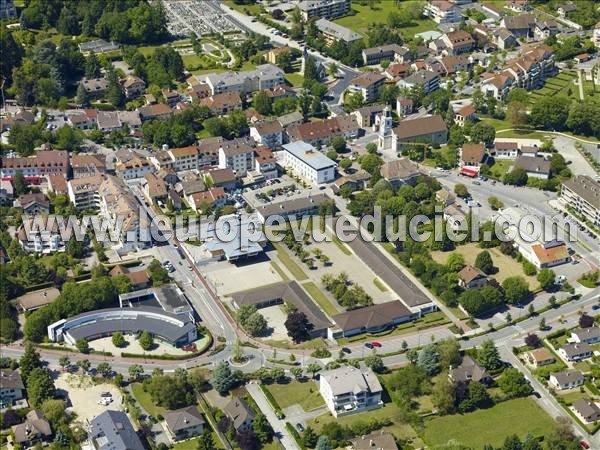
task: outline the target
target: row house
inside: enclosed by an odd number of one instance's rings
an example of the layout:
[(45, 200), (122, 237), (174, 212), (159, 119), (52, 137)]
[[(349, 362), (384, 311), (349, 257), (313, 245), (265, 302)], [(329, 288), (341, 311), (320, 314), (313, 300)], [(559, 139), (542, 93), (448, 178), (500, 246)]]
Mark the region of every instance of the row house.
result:
[(42, 150), (36, 152), (34, 156), (26, 157), (14, 157), (10, 158), (6, 157), (1, 158), (0, 171), (0, 176), (10, 178), (15, 176), (17, 172), (21, 172), (25, 177), (31, 177), (53, 175), (61, 175), (65, 178), (69, 173), (70, 167), (69, 156), (68, 152), (64, 150)]
[(327, 145), (335, 136), (341, 136), (347, 139), (353, 139), (357, 137), (360, 129), (355, 116), (351, 115), (342, 115), (320, 121), (312, 122), (289, 126), (286, 130), (287, 138), (287, 142), (304, 141), (316, 147)]

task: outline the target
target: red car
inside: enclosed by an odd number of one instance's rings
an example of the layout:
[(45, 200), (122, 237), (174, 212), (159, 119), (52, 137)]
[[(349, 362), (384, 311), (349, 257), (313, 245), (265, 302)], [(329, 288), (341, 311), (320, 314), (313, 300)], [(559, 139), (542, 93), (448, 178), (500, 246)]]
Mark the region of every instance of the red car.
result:
[(589, 444), (585, 441), (581, 440), (579, 444), (581, 448), (585, 449), (589, 449), (590, 448)]
[(372, 342), (371, 343), (373, 347), (378, 347), (378, 348), (382, 347), (382, 344), (376, 341)]

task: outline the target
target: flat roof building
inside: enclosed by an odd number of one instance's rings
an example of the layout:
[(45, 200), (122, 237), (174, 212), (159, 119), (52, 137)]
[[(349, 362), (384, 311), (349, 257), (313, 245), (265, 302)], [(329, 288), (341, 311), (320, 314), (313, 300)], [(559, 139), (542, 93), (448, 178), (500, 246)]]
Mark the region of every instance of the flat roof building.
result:
[(322, 153), (314, 148), (312, 145), (302, 141), (295, 142), (283, 145), (283, 164), (290, 169), (296, 174), (308, 182), (317, 185), (333, 181), (335, 177), (335, 169), (337, 164)]

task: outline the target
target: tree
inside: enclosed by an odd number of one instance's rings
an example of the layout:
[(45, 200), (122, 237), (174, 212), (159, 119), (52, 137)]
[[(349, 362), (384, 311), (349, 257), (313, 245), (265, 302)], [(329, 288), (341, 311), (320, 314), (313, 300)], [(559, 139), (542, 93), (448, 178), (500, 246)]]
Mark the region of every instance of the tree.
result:
[(224, 395), (236, 384), (236, 379), (232, 372), (228, 363), (224, 361), (220, 361), (213, 372), (213, 376), (210, 381), (210, 383), (213, 387), (219, 394)]
[(417, 366), (423, 368), (428, 375), (432, 375), (436, 374), (439, 370), (439, 354), (435, 345), (429, 344), (424, 347), (419, 353), (417, 361)]
[(81, 369), (84, 374), (88, 372), (90, 370), (91, 366), (90, 360), (84, 359), (82, 360), (77, 361), (76, 365)]
[(270, 115), (272, 111), (272, 102), (271, 98), (267, 95), (266, 91), (258, 91), (253, 98), (253, 106), (258, 113), (265, 115)]
[(528, 180), (528, 175), (524, 168), (520, 167), (513, 167), (512, 171), (504, 174), (503, 181), (506, 184), (518, 186), (523, 186), (527, 184)]
[(498, 210), (504, 207), (504, 203), (496, 197), (494, 196), (492, 196), (488, 198), (488, 203), (493, 210)]
[(525, 339), (525, 343), (530, 347), (537, 348), (540, 344), (540, 339), (537, 335), (532, 333), (528, 333)]
[(293, 311), (288, 316), (284, 324), (290, 337), (296, 343), (304, 341), (310, 339), (310, 332), (313, 328), (313, 324), (309, 322), (306, 316), (303, 312)]
[(453, 411), (456, 399), (456, 396), (454, 384), (445, 376), (440, 378), (435, 384), (432, 391), (432, 401), (440, 414), (447, 414)]
[(318, 440), (318, 436), (310, 426), (307, 426), (303, 434), (302, 435), (302, 443), (305, 447), (314, 448), (316, 445)]
[(503, 364), (500, 358), (499, 353), (494, 343), (491, 339), (485, 339), (482, 343), (478, 351), (477, 356), (478, 361), (488, 370), (495, 371), (501, 368)]
[(475, 262), (475, 267), (482, 271), (484, 273), (489, 275), (489, 274), (493, 273), (494, 269), (493, 262), (491, 255), (486, 249), (477, 255)]
[(506, 119), (514, 126), (520, 126), (528, 124), (528, 119), (527, 108), (526, 104), (519, 101), (513, 101), (508, 104), (506, 115)]
[(169, 282), (169, 276), (167, 271), (158, 260), (155, 259), (151, 261), (148, 267), (148, 271), (151, 278), (153, 286), (158, 286)]
[(14, 177), (12, 181), (13, 189), (16, 196), (22, 195), (28, 192), (28, 185), (23, 174), (20, 170), (16, 172)]
[(323, 435), (318, 438), (315, 448), (315, 450), (332, 450), (332, 447), (330, 443), (329, 438), (327, 435)]
[(508, 368), (503, 373), (498, 380), (498, 386), (504, 391), (506, 395), (512, 398), (530, 395), (533, 390), (529, 383), (521, 372), (515, 368)]
[(375, 372), (379, 373), (383, 372), (386, 368), (381, 357), (378, 355), (370, 355), (365, 358), (365, 365), (370, 368)]
[(553, 270), (546, 268), (542, 268), (538, 273), (537, 277), (537, 281), (539, 282), (542, 289), (547, 290), (552, 287), (555, 283), (556, 276)]
[(460, 349), (460, 345), (457, 339), (453, 338), (449, 338), (438, 341), (437, 348), (439, 355), (440, 367), (445, 368), (452, 366), (456, 366), (460, 364), (461, 360)]
[(116, 347), (121, 348), (125, 346), (126, 345), (126, 341), (122, 333), (120, 332), (115, 332), (112, 336), (111, 341), (112, 339), (112, 344)]
[(101, 66), (95, 54), (93, 52), (85, 59), (85, 77), (89, 79), (98, 78), (101, 76)]
[(334, 62), (330, 63), (327, 68), (327, 73), (330, 77), (335, 78), (337, 78), (337, 74), (339, 69), (338, 65)]
[(531, 296), (531, 292), (528, 284), (524, 278), (519, 276), (515, 276), (513, 277), (509, 277), (504, 280), (502, 284), (504, 291), (505, 298), (508, 303), (515, 304), (523, 303), (527, 301)]
[(469, 193), (467, 188), (464, 184), (460, 183), (459, 183), (454, 186), (454, 191), (456, 195), (460, 197), (464, 197), (468, 196)]
[(265, 415), (259, 412), (255, 417), (252, 424), (252, 428), (258, 437), (260, 441), (263, 445), (273, 440), (274, 432)]
[(331, 140), (330, 145), (337, 153), (340, 153), (344, 151), (346, 147), (346, 142), (343, 136), (336, 136)]
[(27, 379), (30, 373), (32, 373), (34, 369), (43, 367), (43, 365), (39, 354), (36, 350), (34, 345), (28, 342), (25, 347), (25, 351), (19, 361), (19, 364), (21, 376), (25, 384), (27, 384)]
[(297, 380), (301, 378), (303, 374), (303, 369), (300, 367), (294, 367), (290, 369), (290, 372), (294, 378), (295, 379)]
[(197, 450), (212, 450), (216, 448), (214, 440), (211, 432), (210, 429), (206, 428), (205, 429), (203, 433), (198, 440), (197, 445)]
[(496, 132), (493, 126), (483, 122), (480, 122), (473, 126), (470, 133), (470, 137), (472, 142), (477, 143), (483, 143), (489, 147), (494, 143), (495, 137)]
[(130, 380), (136, 382), (134, 381), (138, 381), (143, 374), (144, 370), (142, 366), (137, 364), (136, 364), (129, 366), (128, 371)]
[(321, 370), (322, 368), (319, 364), (315, 363), (311, 363), (307, 366), (306, 370), (312, 374), (312, 378), (314, 378), (315, 374)]
[(259, 442), (257, 437), (254, 431), (251, 430), (239, 431), (235, 436), (235, 440), (240, 448), (242, 450), (258, 450), (259, 446)]
[(54, 395), (55, 389), (54, 383), (50, 374), (45, 368), (36, 367), (28, 376), (27, 379), (27, 397), (30, 405), (36, 408), (39, 408), (45, 400), (50, 398)]
[(76, 95), (76, 99), (77, 103), (84, 106), (88, 106), (89, 104), (89, 96), (87, 92), (82, 84), (79, 84), (77, 88)]
[(569, 107), (571, 102), (568, 98), (561, 96), (541, 96), (533, 105), (529, 117), (532, 124), (537, 127), (553, 130), (563, 130), (567, 122), (569, 111)]
[(66, 370), (70, 364), (70, 359), (66, 356), (61, 356), (59, 360), (59, 364), (63, 370)]
[(112, 373), (112, 368), (109, 363), (105, 362), (102, 362), (97, 365), (96, 369), (99, 374), (106, 378), (107, 377)]
[(40, 408), (44, 416), (51, 424), (55, 426), (62, 422), (66, 418), (65, 411), (65, 401), (58, 399), (48, 399), (44, 400)]
[(586, 314), (582, 314), (579, 318), (579, 326), (582, 328), (588, 328), (593, 326), (594, 324), (594, 318)]
[(145, 330), (144, 329), (138, 338), (138, 342), (141, 348), (146, 351), (150, 350), (154, 345), (154, 340), (152, 335), (149, 331)]

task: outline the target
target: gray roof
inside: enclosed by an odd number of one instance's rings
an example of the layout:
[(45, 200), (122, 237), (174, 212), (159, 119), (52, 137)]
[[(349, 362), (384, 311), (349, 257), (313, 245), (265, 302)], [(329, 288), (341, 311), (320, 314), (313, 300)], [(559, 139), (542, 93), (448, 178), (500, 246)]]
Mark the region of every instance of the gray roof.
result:
[(382, 430), (379, 430), (367, 435), (363, 435), (350, 440), (353, 450), (397, 450), (398, 448), (393, 435)]
[(593, 348), (589, 344), (585, 343), (577, 343), (575, 344), (567, 344), (562, 347), (562, 349), (569, 358), (583, 354), (588, 353), (593, 353)]
[(525, 156), (521, 155), (515, 160), (514, 168), (518, 167), (522, 168), (527, 172), (546, 174), (549, 174), (551, 169), (551, 162), (542, 158), (538, 157)]
[(397, 44), (390, 44), (386, 45), (374, 47), (363, 49), (363, 55), (371, 56), (372, 55), (386, 54), (391, 53), (403, 55), (410, 52), (410, 50)]
[(5, 369), (0, 369), (0, 389), (24, 389), (24, 387), (20, 374), (17, 370)]
[(94, 441), (95, 450), (144, 450), (144, 446), (134, 430), (130, 421), (126, 414), (120, 411), (108, 410), (92, 419), (90, 426), (89, 438)]
[(583, 381), (583, 375), (580, 371), (576, 370), (567, 370), (567, 371), (555, 373), (551, 373), (550, 376), (554, 377), (560, 385), (568, 384), (574, 381)]
[[(204, 244), (205, 248), (211, 252), (222, 252), (228, 260), (234, 259), (248, 255), (259, 253), (263, 251), (263, 246), (266, 242), (266, 238), (262, 232), (259, 224), (245, 216), (227, 215), (229, 216), (222, 216), (217, 224), (220, 228), (225, 226), (225, 220), (230, 230), (226, 233), (231, 239), (223, 240), (219, 239), (218, 235), (214, 226), (208, 229), (209, 234)], [(242, 237), (242, 231), (245, 236), (245, 238)]]
[(320, 170), (336, 166), (337, 164), (315, 148), (310, 144), (303, 141), (297, 141), (295, 142), (283, 145), (284, 150), (288, 152), (315, 170)]
[(465, 382), (474, 381), (479, 382), (490, 378), (490, 374), (469, 355), (465, 355), (461, 363), (458, 367), (451, 369), (449, 373), (451, 378), (455, 382)]
[(379, 327), (392, 324), (395, 320), (411, 316), (411, 312), (399, 300), (383, 303), (352, 310), (333, 316), (333, 319), (339, 328), (346, 331), (364, 327), (368, 328)]
[(235, 397), (223, 408), (223, 412), (233, 421), (233, 425), (236, 430), (240, 428), (244, 422), (249, 419), (253, 420), (255, 416), (254, 412), (248, 405), (244, 400), (237, 397)]
[(591, 339), (596, 339), (600, 337), (600, 327), (589, 327), (587, 328), (580, 328), (572, 330), (572, 334), (578, 337), (580, 341), (583, 341)]
[(312, 207), (316, 209), (325, 201), (331, 200), (327, 195), (320, 193), (322, 194), (310, 195), (307, 197), (300, 197), (275, 203), (271, 203), (259, 206), (256, 208), (257, 212), (266, 220), (267, 217), (274, 215), (291, 215), (297, 212), (306, 210)]
[[(128, 308), (110, 308), (81, 314), (68, 319), (66, 324), (66, 332), (75, 340), (99, 336), (112, 334), (117, 331), (125, 333), (136, 334), (146, 331), (167, 341), (173, 344), (189, 335), (195, 328), (195, 324), (181, 316), (164, 312), (162, 309), (153, 307), (141, 307), (132, 309)], [(114, 312), (117, 311), (125, 312), (129, 313), (133, 311), (139, 314), (131, 315), (124, 315), (117, 320), (99, 320), (89, 321), (77, 326), (69, 327), (68, 324), (71, 321), (84, 318), (93, 314)], [(182, 327), (176, 324), (166, 320), (166, 319), (176, 319), (183, 322)], [(161, 320), (155, 317), (146, 315), (144, 313), (160, 314), (165, 320)]]
[(284, 74), (282, 70), (278, 66), (271, 64), (263, 64), (256, 67), (256, 69), (250, 71), (234, 72), (230, 71), (221, 73), (214, 73), (205, 75), (204, 79), (211, 82), (210, 83), (214, 86), (219, 84), (230, 85), (242, 84), (246, 79), (257, 78), (263, 80), (278, 78), (283, 78)]
[(205, 424), (205, 421), (202, 415), (195, 406), (191, 406), (168, 412), (164, 415), (165, 421), (168, 427), (173, 433), (177, 433), (179, 431)]
[(166, 284), (161, 286), (129, 293), (123, 294), (119, 296), (121, 302), (130, 302), (134, 307), (141, 306), (149, 301), (155, 301), (152, 306), (161, 307), (166, 313), (176, 314), (189, 313), (193, 311), (191, 307), (184, 296), (183, 292), (175, 285), (171, 284)]
[(48, 436), (49, 438), (52, 434), (51, 428), (49, 423), (43, 416), (40, 410), (34, 409), (27, 413), (26, 419), (23, 423), (13, 426), (12, 429), (14, 436), (14, 440), (18, 443), (24, 443), (33, 442), (39, 439), (44, 442)]
[(319, 18), (315, 23), (318, 30), (324, 33), (332, 35), (335, 39), (339, 39), (348, 42), (352, 42), (360, 39), (363, 37), (361, 35), (347, 28), (323, 18)]
[(585, 175), (580, 175), (575, 178), (564, 181), (563, 185), (591, 204), (600, 209), (599, 204), (600, 206), (600, 183), (589, 176)]
[(579, 414), (585, 418), (588, 418), (600, 413), (600, 409), (597, 404), (593, 401), (587, 398), (581, 398), (573, 404), (573, 407)]
[(296, 111), (294, 111), (294, 112), (286, 114), (277, 118), (278, 122), (284, 127), (290, 124), (298, 122), (302, 122), (303, 118), (303, 116), (300, 112)]
[(352, 393), (357, 394), (364, 392), (373, 393), (382, 392), (382, 387), (376, 375), (370, 368), (362, 369), (356, 368), (352, 366), (344, 366), (339, 368), (321, 372), (321, 380), (325, 380), (329, 385), (334, 396), (337, 396), (352, 392)]
[(232, 295), (232, 298), (238, 306), (250, 304), (251, 305), (259, 305), (271, 301), (281, 300), (293, 304), (298, 311), (305, 314), (308, 320), (314, 327), (312, 333), (328, 328), (331, 324), (323, 312), (314, 302), (296, 281), (287, 283), (278, 283), (238, 293)]
[(404, 79), (404, 84), (419, 85), (424, 85), (432, 81), (433, 79), (438, 78), (438, 74), (432, 71), (426, 70), (422, 70), (415, 73)]

